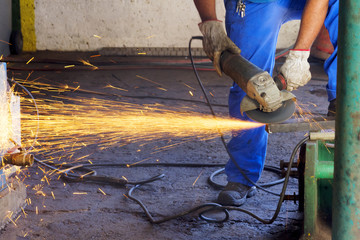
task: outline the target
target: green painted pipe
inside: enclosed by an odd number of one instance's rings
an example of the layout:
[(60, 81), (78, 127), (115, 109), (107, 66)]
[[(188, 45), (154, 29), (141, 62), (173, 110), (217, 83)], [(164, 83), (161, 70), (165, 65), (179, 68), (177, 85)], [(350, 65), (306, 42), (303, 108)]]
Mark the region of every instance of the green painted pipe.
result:
[(320, 161), (316, 164), (315, 175), (316, 179), (333, 179), (334, 169), (334, 162), (332, 161)]
[(335, 154), (333, 200), (332, 235), (332, 239), (337, 240), (351, 240), (360, 239), (360, 106), (360, 4), (360, 0), (340, 0), (339, 14), (338, 65), (338, 72), (336, 121)]

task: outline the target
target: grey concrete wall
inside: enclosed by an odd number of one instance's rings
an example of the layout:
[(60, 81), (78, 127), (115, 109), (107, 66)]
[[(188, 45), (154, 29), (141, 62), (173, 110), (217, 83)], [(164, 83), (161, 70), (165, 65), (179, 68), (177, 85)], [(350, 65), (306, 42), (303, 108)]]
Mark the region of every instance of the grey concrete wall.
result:
[[(201, 21), (194, 5), (193, 0), (184, 0), (180, 1), (170, 0), (60, 0), (35, 0), (35, 25), (38, 50), (63, 50), (67, 51), (78, 50), (86, 51), (91, 50), (98, 50), (105, 47), (187, 47), (190, 36), (200, 35), (197, 24)], [(281, 35), (279, 47), (285, 47), (291, 44), (294, 40), (294, 23)], [(217, 8), (218, 18), (223, 20), (225, 13), (223, 4), (223, 0), (217, 0)], [(194, 48), (201, 46), (199, 42), (194, 44)]]
[(8, 44), (11, 32), (11, 0), (0, 0), (0, 56), (2, 55), (6, 56), (10, 53), (9, 46)]

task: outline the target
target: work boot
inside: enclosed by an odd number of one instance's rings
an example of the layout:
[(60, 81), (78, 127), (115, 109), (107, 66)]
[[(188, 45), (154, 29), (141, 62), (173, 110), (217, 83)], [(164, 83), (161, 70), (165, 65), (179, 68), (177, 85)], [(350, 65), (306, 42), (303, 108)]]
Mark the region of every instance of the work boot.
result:
[(332, 99), (334, 100), (331, 100), (329, 104), (327, 116), (331, 117), (335, 117), (336, 115), (336, 99)]
[(256, 187), (254, 186), (250, 187), (242, 184), (240, 183), (232, 182), (228, 182), (224, 189), (225, 190), (222, 190), (218, 196), (217, 202), (223, 205), (232, 206), (240, 206), (245, 203), (246, 199), (251, 197), (255, 195), (256, 193)]

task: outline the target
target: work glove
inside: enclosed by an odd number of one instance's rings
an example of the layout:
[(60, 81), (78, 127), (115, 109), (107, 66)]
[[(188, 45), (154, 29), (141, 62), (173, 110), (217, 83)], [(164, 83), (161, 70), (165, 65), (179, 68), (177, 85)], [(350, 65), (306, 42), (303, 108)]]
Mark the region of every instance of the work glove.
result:
[(298, 87), (303, 86), (310, 81), (311, 77), (310, 69), (310, 65), (307, 60), (308, 60), (310, 54), (310, 50), (300, 50), (292, 49), (289, 53), (284, 63), (280, 69), (280, 73), (283, 75), (287, 82), (287, 90), (290, 91), (296, 90)]
[(220, 65), (220, 57), (222, 52), (227, 50), (235, 54), (240, 54), (240, 50), (227, 36), (225, 32), (221, 21), (217, 20), (209, 20), (199, 24), (199, 28), (204, 37), (203, 40), (203, 48), (208, 57), (212, 60), (215, 69), (220, 77), (222, 73)]

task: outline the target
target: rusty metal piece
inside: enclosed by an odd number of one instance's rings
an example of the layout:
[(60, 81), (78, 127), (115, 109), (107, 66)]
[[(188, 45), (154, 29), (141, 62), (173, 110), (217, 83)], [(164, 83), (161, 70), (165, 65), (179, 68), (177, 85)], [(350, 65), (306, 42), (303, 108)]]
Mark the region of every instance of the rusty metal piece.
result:
[[(280, 168), (281, 170), (288, 167), (289, 166), (289, 162), (284, 162), (286, 161), (282, 160), (280, 162)], [(297, 162), (293, 162), (292, 164), (292, 168), (296, 168), (298, 165), (298, 163)]]
[(298, 203), (296, 202), (299, 201), (300, 198), (299, 195), (298, 196), (295, 192), (293, 195), (285, 195), (283, 201), (288, 200), (294, 201), (294, 204)]
[[(284, 177), (285, 177), (287, 170), (287, 169), (289, 166), (289, 162), (286, 162), (282, 160), (281, 159), (280, 164), (281, 176)], [(290, 176), (294, 177), (298, 177), (299, 175), (297, 170), (291, 170), (290, 172)], [(297, 168), (298, 163), (297, 162), (293, 162), (291, 168)]]
[(7, 154), (3, 156), (3, 163), (6, 164), (10, 164), (18, 166), (32, 166), (34, 162), (34, 156), (31, 154), (22, 152), (18, 152), (20, 153)]

